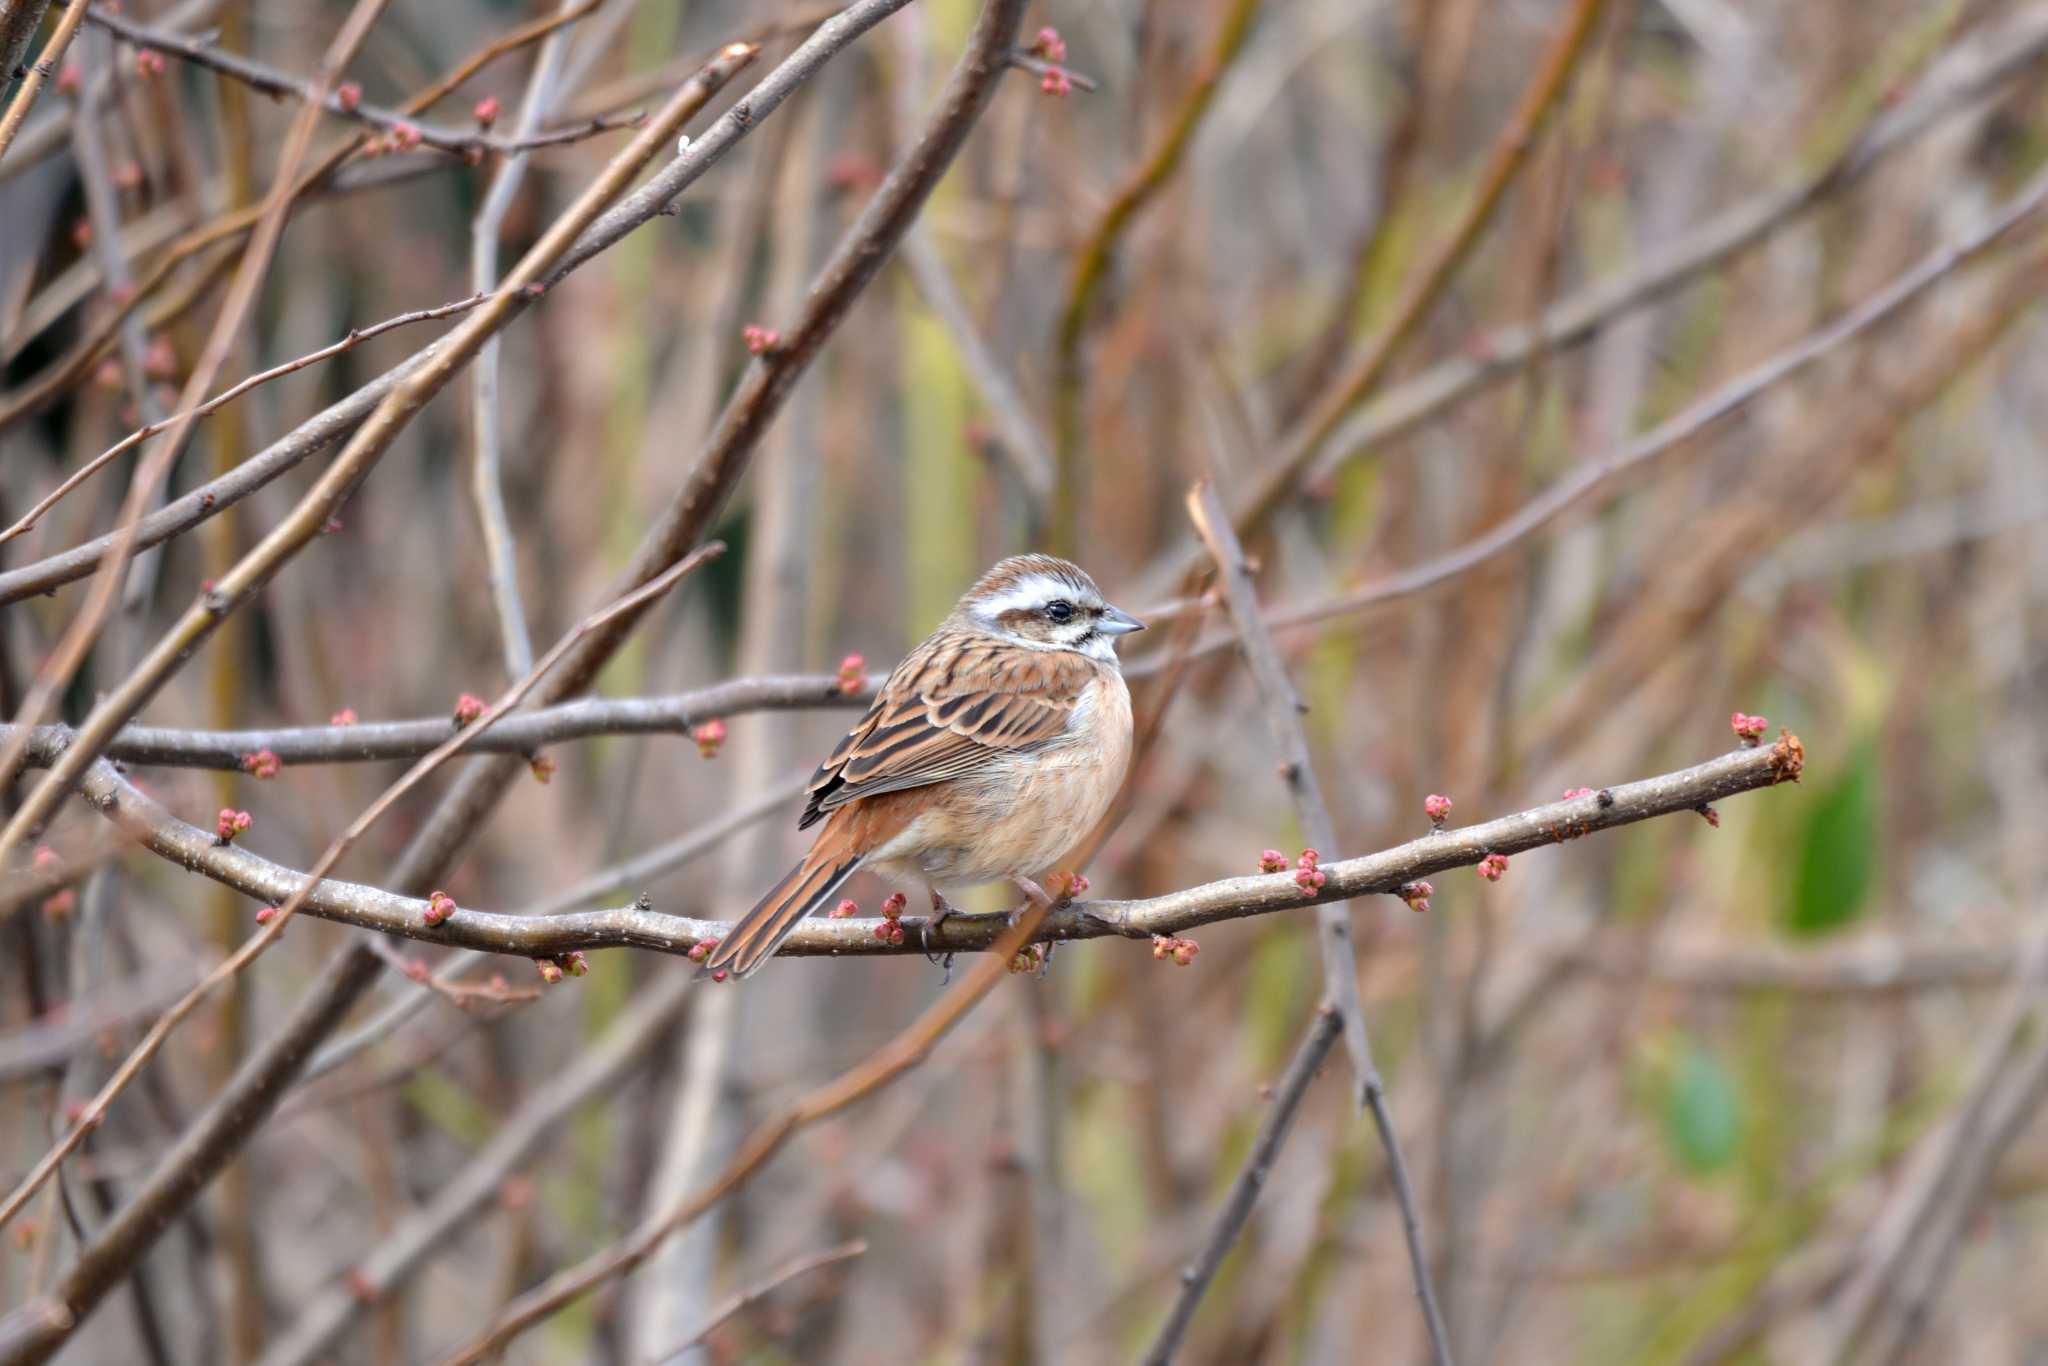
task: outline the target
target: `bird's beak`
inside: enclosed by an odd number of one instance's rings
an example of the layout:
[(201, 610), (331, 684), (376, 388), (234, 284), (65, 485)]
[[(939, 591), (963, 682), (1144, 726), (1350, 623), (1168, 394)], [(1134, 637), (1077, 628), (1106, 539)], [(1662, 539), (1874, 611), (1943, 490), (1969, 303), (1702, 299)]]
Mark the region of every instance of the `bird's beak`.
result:
[(1113, 637), (1144, 630), (1146, 624), (1113, 606), (1106, 606), (1097, 624), (1097, 631)]

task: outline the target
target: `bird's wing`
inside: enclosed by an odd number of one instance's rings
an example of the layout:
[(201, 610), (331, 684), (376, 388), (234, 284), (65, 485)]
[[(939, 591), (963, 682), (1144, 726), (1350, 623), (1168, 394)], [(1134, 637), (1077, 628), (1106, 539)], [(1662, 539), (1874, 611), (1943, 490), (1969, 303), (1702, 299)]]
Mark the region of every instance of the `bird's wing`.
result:
[(800, 829), (857, 798), (932, 784), (970, 774), (997, 757), (1042, 746), (1062, 736), (1097, 667), (1090, 660), (1068, 652), (1035, 650), (977, 636), (940, 634), (899, 664), (869, 709), (814, 774)]

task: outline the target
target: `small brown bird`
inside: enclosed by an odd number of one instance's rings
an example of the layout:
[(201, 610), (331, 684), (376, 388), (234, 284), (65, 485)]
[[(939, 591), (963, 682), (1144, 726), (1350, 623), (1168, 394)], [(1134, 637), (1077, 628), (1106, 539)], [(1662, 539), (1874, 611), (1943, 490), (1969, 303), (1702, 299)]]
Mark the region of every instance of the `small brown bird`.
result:
[(722, 939), (704, 966), (745, 976), (770, 956), (802, 919), (824, 906), (851, 873), (868, 866), (926, 881), (935, 911), (950, 910), (937, 888), (1009, 880), (1041, 896), (1031, 877), (1053, 867), (1102, 819), (1120, 786), (1132, 751), (1132, 713), (1115, 648), (1115, 637), (1142, 629), (1142, 623), (1106, 602), (1088, 574), (1062, 559), (1035, 554), (1004, 559), (984, 574), (937, 629), (896, 667), (870, 708), (814, 774), (799, 829), (826, 822), (809, 851)]

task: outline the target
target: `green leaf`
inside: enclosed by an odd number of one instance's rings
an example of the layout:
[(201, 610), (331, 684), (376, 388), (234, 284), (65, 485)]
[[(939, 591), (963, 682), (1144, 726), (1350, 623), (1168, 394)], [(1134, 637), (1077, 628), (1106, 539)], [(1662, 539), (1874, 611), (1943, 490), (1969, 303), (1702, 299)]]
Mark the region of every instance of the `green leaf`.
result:
[(1664, 1105), (1665, 1130), (1675, 1153), (1684, 1165), (1699, 1174), (1711, 1173), (1726, 1165), (1736, 1153), (1742, 1130), (1741, 1102), (1730, 1074), (1715, 1056), (1694, 1044), (1684, 1045), (1669, 1082)]
[(1796, 875), (1784, 920), (1786, 930), (1795, 935), (1821, 935), (1848, 925), (1861, 913), (1875, 880), (1878, 860), (1878, 780), (1875, 748), (1867, 743), (1858, 747), (1840, 778), (1822, 792), (1807, 819), (1799, 841)]

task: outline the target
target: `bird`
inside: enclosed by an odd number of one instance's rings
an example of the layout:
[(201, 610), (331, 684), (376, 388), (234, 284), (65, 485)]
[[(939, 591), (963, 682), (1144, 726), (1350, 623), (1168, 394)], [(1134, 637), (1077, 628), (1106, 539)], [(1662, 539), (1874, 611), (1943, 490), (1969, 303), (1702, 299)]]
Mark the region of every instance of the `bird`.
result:
[(1079, 844), (1107, 812), (1122, 783), (1132, 750), (1132, 712), (1115, 645), (1121, 636), (1144, 629), (1142, 622), (1107, 602), (1091, 576), (1065, 559), (1037, 553), (1006, 557), (983, 573), (931, 635), (899, 662), (868, 709), (812, 775), (798, 829), (824, 824), (806, 853), (732, 928), (704, 959), (704, 971), (746, 977), (768, 959), (802, 920), (825, 905), (850, 875), (865, 867), (925, 882), (938, 920), (954, 913), (940, 889), (1008, 880), (1042, 903), (1046, 896), (1033, 880)]

